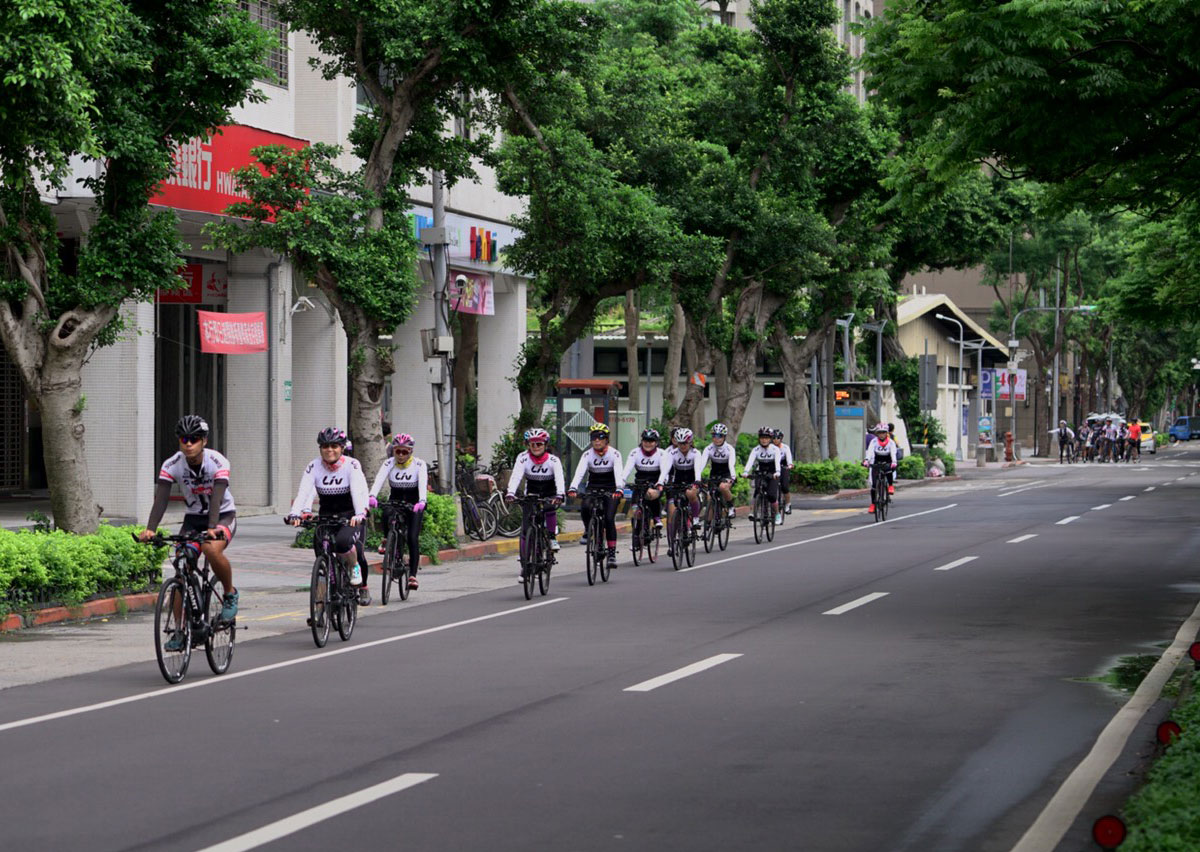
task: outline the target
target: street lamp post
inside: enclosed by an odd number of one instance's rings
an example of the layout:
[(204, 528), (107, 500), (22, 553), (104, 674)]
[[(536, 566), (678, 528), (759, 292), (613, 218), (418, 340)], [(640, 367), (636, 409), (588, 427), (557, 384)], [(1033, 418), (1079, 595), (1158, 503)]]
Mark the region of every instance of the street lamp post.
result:
[(959, 349), (957, 390), (956, 394), (955, 429), (957, 433), (956, 446), (956, 458), (959, 462), (964, 460), (962, 444), (962, 417), (961, 408), (962, 394), (963, 342), (964, 330), (963, 323), (956, 318), (938, 313), (934, 316), (940, 320), (954, 322), (959, 328)]

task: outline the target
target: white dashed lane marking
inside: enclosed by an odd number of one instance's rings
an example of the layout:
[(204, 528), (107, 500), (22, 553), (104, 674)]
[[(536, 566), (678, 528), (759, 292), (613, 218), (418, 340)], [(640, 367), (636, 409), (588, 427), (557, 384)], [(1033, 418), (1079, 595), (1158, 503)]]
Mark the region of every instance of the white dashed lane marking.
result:
[(1039, 534), (1026, 534), (1007, 541), (1007, 543), (1020, 543), (1036, 537)]
[(1080, 516), (1069, 516), (1057, 522), (1056, 521), (1056, 525), (1065, 525), (1070, 523), (1079, 519)]
[(891, 593), (881, 593), (878, 592), (869, 594), (843, 605), (822, 613), (825, 615), (840, 615), (884, 597)]
[(1098, 511), (1103, 510), (1108, 508), (1113, 504), (1102, 504), (1097, 506), (1092, 507), (1092, 511)]
[(937, 571), (947, 571), (978, 559), (978, 556), (967, 556), (938, 567), (933, 570)]

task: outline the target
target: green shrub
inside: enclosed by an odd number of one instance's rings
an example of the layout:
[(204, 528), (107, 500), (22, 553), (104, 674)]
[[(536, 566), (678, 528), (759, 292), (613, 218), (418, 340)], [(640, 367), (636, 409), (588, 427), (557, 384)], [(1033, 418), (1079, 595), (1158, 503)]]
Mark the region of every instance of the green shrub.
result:
[(758, 445), (758, 438), (755, 433), (743, 432), (738, 435), (736, 441), (735, 448), (739, 469), (744, 469), (747, 460), (754, 447)]
[(946, 442), (947, 437), (940, 420), (930, 415), (922, 414), (911, 420), (906, 420), (906, 424), (910, 443), (924, 444), (931, 449)]
[(94, 535), (77, 535), (62, 531), (0, 530), (0, 610), (8, 609), (10, 599), (20, 605), (21, 601), (48, 600), (73, 605), (100, 593), (144, 589), (161, 578), (161, 566), (169, 551), (166, 547), (153, 548), (134, 541), (131, 534), (143, 528), (102, 525)]
[(860, 489), (868, 487), (869, 477), (869, 470), (859, 462), (839, 461), (837, 463), (839, 474), (839, 485), (841, 489)]
[(750, 480), (745, 477), (739, 477), (734, 483), (731, 491), (735, 506), (749, 505), (751, 493), (751, 485)]
[(510, 430), (502, 434), (499, 440), (493, 444), (491, 461), (493, 468), (512, 468), (516, 458), (524, 448), (523, 438), (514, 431)]
[(954, 475), (955, 471), (955, 459), (952, 454), (945, 450), (940, 448), (931, 448), (930, 451), (931, 456), (941, 459), (945, 466), (945, 472), (947, 476)]
[(1169, 435), (1166, 433), (1155, 433), (1154, 437), (1156, 446), (1159, 447), (1166, 446), (1169, 442)]
[(841, 472), (836, 462), (829, 460), (813, 463), (798, 463), (792, 467), (792, 484), (805, 491), (821, 493), (835, 493), (841, 486)]
[(922, 456), (914, 454), (905, 456), (899, 463), (897, 470), (899, 478), (913, 480), (925, 478), (925, 461)]

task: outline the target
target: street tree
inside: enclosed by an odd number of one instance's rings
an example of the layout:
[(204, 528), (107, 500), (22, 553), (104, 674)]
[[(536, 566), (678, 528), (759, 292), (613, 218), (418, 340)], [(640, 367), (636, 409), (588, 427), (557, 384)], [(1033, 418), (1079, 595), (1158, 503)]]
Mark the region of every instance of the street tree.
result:
[[(25, 0), (0, 8), (0, 242), (5, 253), (0, 274), (0, 337), (43, 421), (43, 448), (55, 525), (82, 534), (96, 530), (99, 518), (86, 457), (82, 368), (95, 348), (116, 342), (123, 331), (122, 302), (151, 300), (156, 290), (181, 286), (177, 273), (182, 249), (173, 212), (152, 209), (146, 201), (173, 169), (173, 147), (230, 121), (230, 108), (255, 97), (253, 79), (267, 75), (261, 61), (270, 37), (228, 0)], [(97, 163), (96, 175), (85, 182), (95, 197), (95, 214), (77, 256), (67, 260), (53, 213), (42, 197), (63, 186), (70, 158), (78, 156)]]

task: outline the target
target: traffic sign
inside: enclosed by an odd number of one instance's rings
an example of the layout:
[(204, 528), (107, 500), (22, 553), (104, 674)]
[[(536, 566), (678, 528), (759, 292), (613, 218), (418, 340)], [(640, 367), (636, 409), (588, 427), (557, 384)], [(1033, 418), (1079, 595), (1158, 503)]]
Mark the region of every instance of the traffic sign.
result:
[(574, 414), (563, 427), (563, 431), (571, 442), (582, 451), (590, 446), (590, 428), (593, 421), (590, 412), (581, 409)]

